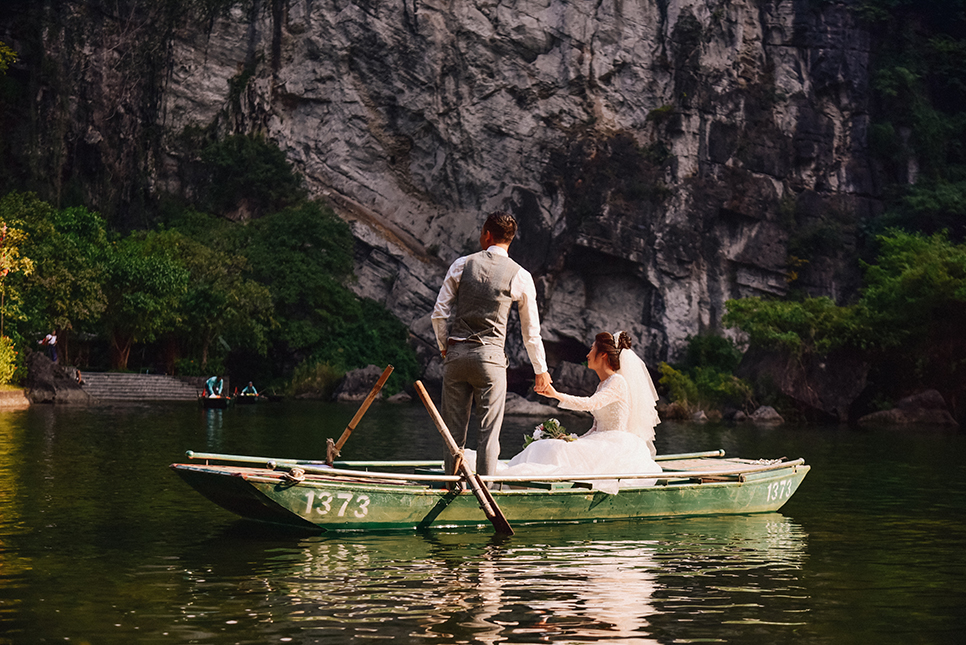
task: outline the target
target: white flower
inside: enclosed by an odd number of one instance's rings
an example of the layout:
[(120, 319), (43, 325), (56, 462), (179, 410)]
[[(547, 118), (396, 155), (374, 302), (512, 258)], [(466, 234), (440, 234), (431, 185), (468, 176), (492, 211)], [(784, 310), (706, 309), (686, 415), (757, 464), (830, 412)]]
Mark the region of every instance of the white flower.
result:
[(535, 428), (535, 429), (532, 436), (534, 440), (539, 440), (542, 438), (543, 434), (542, 425)]

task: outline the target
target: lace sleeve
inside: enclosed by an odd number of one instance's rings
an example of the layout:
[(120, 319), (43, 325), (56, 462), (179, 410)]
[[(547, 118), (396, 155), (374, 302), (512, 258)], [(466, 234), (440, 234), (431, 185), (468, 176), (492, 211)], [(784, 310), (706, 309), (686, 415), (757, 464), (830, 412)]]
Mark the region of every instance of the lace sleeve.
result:
[(625, 380), (622, 376), (616, 374), (599, 385), (597, 391), (590, 397), (573, 396), (560, 393), (559, 403), (561, 408), (580, 411), (594, 411), (609, 405), (626, 397), (627, 388)]

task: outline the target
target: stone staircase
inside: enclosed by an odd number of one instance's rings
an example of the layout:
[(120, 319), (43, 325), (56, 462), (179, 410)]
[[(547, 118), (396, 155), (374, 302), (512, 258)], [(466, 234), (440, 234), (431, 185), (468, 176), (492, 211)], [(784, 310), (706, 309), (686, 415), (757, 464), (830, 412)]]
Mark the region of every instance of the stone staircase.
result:
[(203, 387), (203, 378), (181, 378), (164, 375), (145, 374), (82, 372), (83, 382), (82, 389), (95, 399), (104, 400), (136, 401), (153, 400), (196, 400)]

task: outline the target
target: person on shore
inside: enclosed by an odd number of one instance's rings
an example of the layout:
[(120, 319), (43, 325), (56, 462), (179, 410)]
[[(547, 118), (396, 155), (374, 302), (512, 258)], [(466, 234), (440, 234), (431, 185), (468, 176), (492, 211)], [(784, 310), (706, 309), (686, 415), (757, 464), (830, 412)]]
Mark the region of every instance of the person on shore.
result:
[(38, 344), (45, 346), (47, 349), (48, 356), (54, 364), (58, 362), (57, 347), (57, 339), (56, 330), (46, 335), (44, 339), (38, 341)]
[[(535, 391), (541, 391), (551, 383), (541, 336), (535, 286), (531, 274), (509, 258), (508, 250), (517, 230), (517, 221), (507, 212), (494, 212), (487, 217), (480, 234), (481, 251), (455, 260), (446, 274), (431, 317), (439, 349), (444, 359), (443, 372), (442, 417), (460, 448), (465, 446), (471, 409), (474, 401), (479, 424), (476, 472), (483, 474), (494, 474), (500, 451), (499, 437), (503, 421), (507, 388), (506, 368), (508, 363), (504, 350), (508, 317), (512, 303), (517, 304), (524, 344), (535, 374)], [(453, 458), (447, 451), (444, 455), (447, 472), (453, 473)]]

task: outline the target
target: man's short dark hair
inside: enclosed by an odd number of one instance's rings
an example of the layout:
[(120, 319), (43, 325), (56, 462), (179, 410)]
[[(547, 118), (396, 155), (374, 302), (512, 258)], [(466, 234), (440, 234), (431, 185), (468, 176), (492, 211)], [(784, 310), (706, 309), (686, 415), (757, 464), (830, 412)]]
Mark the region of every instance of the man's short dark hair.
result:
[(497, 211), (490, 214), (487, 218), (482, 228), (484, 232), (489, 231), (493, 236), (494, 241), (498, 243), (503, 243), (510, 242), (514, 239), (517, 229), (517, 223), (514, 217), (510, 214), (504, 211)]

